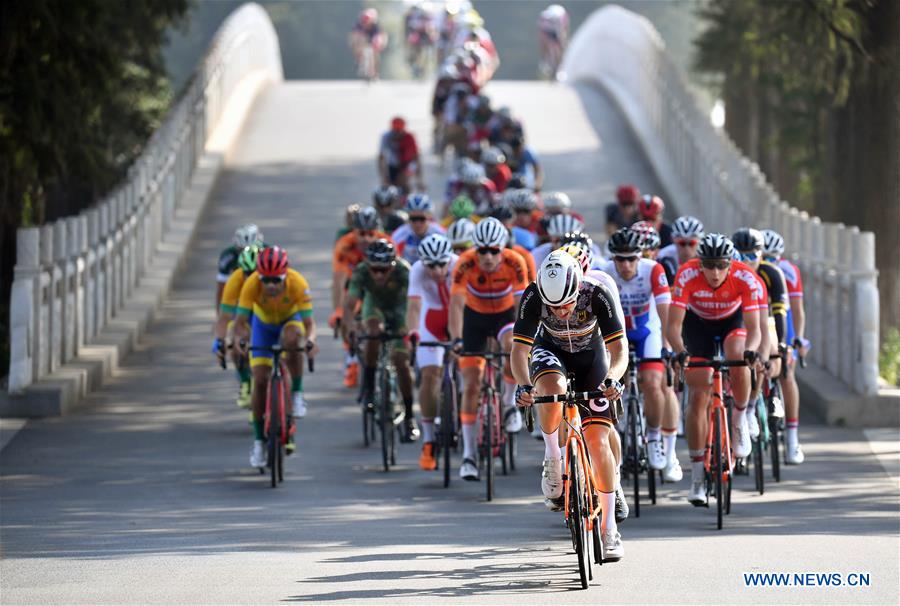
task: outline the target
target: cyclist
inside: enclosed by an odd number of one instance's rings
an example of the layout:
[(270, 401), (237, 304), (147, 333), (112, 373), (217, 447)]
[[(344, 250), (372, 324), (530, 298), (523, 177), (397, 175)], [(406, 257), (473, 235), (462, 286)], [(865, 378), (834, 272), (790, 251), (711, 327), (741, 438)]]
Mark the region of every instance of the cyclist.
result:
[[(761, 324), (761, 331), (765, 331), (770, 338), (764, 340), (759, 352), (762, 360), (767, 362), (771, 354), (786, 351), (788, 297), (787, 286), (784, 275), (778, 266), (762, 258), (764, 239), (762, 232), (751, 228), (742, 228), (735, 232), (732, 237), (735, 248), (741, 256), (741, 260), (756, 271), (763, 284), (769, 311), (765, 326)], [(760, 434), (756, 414), (748, 414), (750, 436), (754, 439)], [(770, 373), (774, 376), (780, 376), (780, 360), (771, 360)], [(757, 393), (751, 393), (751, 401), (755, 401)]]
[(379, 59), (381, 51), (387, 46), (387, 35), (381, 29), (378, 23), (378, 11), (372, 7), (361, 11), (349, 35), (349, 44), (362, 76), (369, 76), (369, 74), (362, 73), (364, 53), (367, 47), (372, 47), (373, 75), (377, 80), (379, 72)]
[(631, 226), (634, 222), (638, 220), (636, 207), (640, 197), (640, 193), (637, 187), (631, 184), (623, 184), (617, 190), (616, 195), (617, 201), (609, 204), (605, 207), (606, 229), (607, 235), (610, 235), (621, 228)]
[(437, 33), (434, 27), (432, 15), (425, 7), (415, 3), (406, 13), (404, 19), (404, 28), (407, 51), (407, 60), (416, 78), (421, 77), (423, 70), (421, 59), (422, 54), (435, 44)]
[[(456, 345), (457, 351), (484, 351), (489, 337), (496, 339), (504, 352), (509, 352), (512, 336), (511, 331), (519, 298), (527, 285), (527, 265), (519, 254), (505, 247), (510, 234), (498, 219), (489, 217), (477, 224), (473, 237), (475, 248), (462, 254), (454, 268), (449, 319), (449, 332)], [(464, 385), (460, 417), (462, 426), (464, 452), (460, 472), (461, 479), (479, 480), (476, 458), (476, 424), (478, 402), (485, 362), (484, 358), (464, 357), (459, 361)], [(503, 408), (504, 424), (508, 432), (515, 433), (521, 429), (522, 419), (514, 401), (515, 385), (506, 362), (504, 368)]]
[(391, 235), (391, 239), (395, 244), (397, 253), (409, 263), (414, 263), (418, 258), (418, 244), (427, 236), (433, 234), (443, 234), (446, 230), (432, 219), (433, 206), (430, 198), (425, 194), (412, 194), (406, 199), (405, 210), (408, 215), (408, 222), (395, 230)]
[(659, 252), (656, 260), (664, 266), (667, 278), (671, 285), (679, 267), (691, 259), (696, 257), (698, 244), (704, 235), (704, 226), (697, 218), (690, 216), (680, 216), (672, 224), (672, 233), (673, 243), (662, 248)]
[[(565, 394), (567, 390), (567, 372), (574, 375), (573, 390), (582, 391), (603, 388), (606, 398), (613, 401), (621, 395), (624, 386), (619, 382), (628, 365), (627, 344), (621, 319), (615, 313), (614, 294), (599, 281), (584, 277), (580, 263), (566, 251), (554, 251), (542, 262), (536, 282), (529, 285), (522, 297), (515, 323), (511, 362), (518, 385), (517, 400), (520, 405), (533, 404), (532, 391), (537, 395)], [(616, 462), (610, 447), (610, 433), (616, 421), (614, 408), (610, 401), (595, 400), (582, 408), (584, 436), (590, 452), (595, 482), (601, 491), (601, 538), (609, 561), (619, 560), (625, 553), (614, 514), (616, 506)], [(541, 487), (548, 506), (555, 508), (562, 497), (562, 458), (558, 438), (559, 427), (562, 419), (562, 404), (540, 405), (537, 412), (545, 447)]]
[(529, 283), (535, 279), (536, 275), (536, 266), (533, 258), (528, 250), (517, 242), (515, 238), (516, 234), (516, 229), (513, 225), (513, 215), (511, 210), (505, 206), (499, 206), (490, 215), (500, 221), (508, 231), (510, 235), (508, 239), (506, 247), (513, 250), (520, 255), (525, 262), (527, 267), (527, 282)]
[[(233, 271), (225, 285), (214, 330), (215, 336), (213, 350), (220, 362), (224, 362), (226, 338), (229, 332), (233, 330), (233, 319), (239, 300), (241, 288), (247, 277), (256, 270), (258, 251), (258, 246), (247, 246), (241, 253), (238, 259), (238, 268)], [(251, 375), (249, 366), (245, 357), (239, 356), (236, 349), (232, 352), (232, 360), (237, 373), (239, 384), (239, 394), (237, 398), (237, 405), (242, 408), (250, 407), (251, 385)]]
[(225, 285), (231, 275), (238, 267), (238, 259), (243, 250), (249, 246), (265, 247), (262, 234), (254, 223), (240, 226), (235, 232), (232, 245), (222, 251), (219, 257), (218, 262), (216, 301), (216, 309), (219, 309)]
[(339, 228), (336, 232), (335, 238), (335, 242), (348, 233), (353, 230), (356, 218), (356, 216), (360, 209), (360, 205), (355, 203), (347, 206), (345, 213), (345, 220), (344, 225)]
[[(623, 228), (614, 233), (608, 241), (608, 247), (613, 257), (601, 269), (614, 278), (618, 287), (620, 299), (625, 316), (626, 336), (635, 349), (638, 358), (661, 358), (663, 346), (667, 343), (662, 332), (668, 317), (671, 295), (663, 267), (654, 261), (640, 257), (640, 234), (629, 228)], [(676, 437), (678, 425), (678, 408), (671, 406), (664, 381), (665, 365), (658, 362), (640, 362), (638, 369), (638, 378), (645, 405), (644, 411), (647, 422), (646, 436), (650, 468), (662, 471), (666, 481), (679, 481), (682, 473), (676, 454)]]
[(494, 206), (494, 196), (496, 192), (496, 187), (493, 182), (487, 178), (484, 167), (472, 161), (466, 161), (461, 166), (458, 178), (451, 178), (448, 182), (446, 199), (454, 200), (464, 193), (475, 205), (475, 213), (485, 217)]
[[(298, 271), (289, 268), (288, 253), (276, 245), (262, 249), (257, 258), (257, 269), (245, 281), (241, 289), (234, 328), (235, 344), (240, 355), (247, 355), (247, 339), (252, 347), (269, 347), (279, 342), (289, 349), (299, 347), (305, 338), (307, 355), (314, 357), (318, 351), (312, 299), (307, 281)], [(253, 376), (252, 401), (254, 441), (249, 464), (254, 467), (265, 466), (263, 442), (263, 416), (274, 354), (266, 351), (250, 351), (250, 364)], [(306, 416), (306, 404), (302, 392), (302, 357), (298, 351), (288, 351), (285, 356), (291, 379), (292, 400), (286, 402), (288, 422), (292, 426), (292, 417), (300, 418)], [(294, 451), (294, 443), (292, 438), (287, 447), (288, 454)]]
[(503, 193), (502, 203), (514, 213), (513, 218), (512, 233), (514, 241), (527, 250), (532, 250), (537, 244), (536, 232), (542, 215), (537, 208), (537, 195), (529, 189), (520, 188), (518, 189), (508, 189)]
[(661, 242), (660, 246), (667, 246), (672, 243), (672, 226), (663, 222), (663, 213), (665, 205), (662, 199), (658, 196), (647, 194), (641, 198), (637, 205), (638, 213), (641, 219), (648, 222), (658, 232)]
[[(444, 235), (432, 234), (423, 239), (418, 246), (418, 259), (412, 266), (409, 279), (406, 325), (412, 329), (411, 337), (415, 340), (430, 341), (449, 341), (447, 330), (451, 282), (451, 270), (458, 257), (453, 253), (450, 241)], [(421, 470), (436, 470), (434, 423), (439, 397), (444, 350), (439, 347), (418, 347), (416, 359), (421, 373), (421, 383), (419, 389), (419, 401), (421, 412), (421, 429), (423, 444), (419, 462)]]
[(473, 241), (475, 228), (475, 224), (467, 218), (461, 218), (452, 223), (448, 229), (447, 236), (451, 244), (454, 253), (460, 255), (474, 246)]
[(452, 223), (461, 219), (472, 219), (474, 214), (475, 206), (474, 202), (465, 194), (461, 194), (456, 197), (447, 205), (445, 205), (445, 215), (441, 222), (441, 226), (448, 227)]
[(584, 228), (584, 223), (573, 215), (561, 213), (551, 216), (547, 223), (546, 230), (549, 237), (549, 242), (546, 242), (532, 249), (531, 253), (537, 266), (539, 266), (547, 255), (561, 246), (562, 238), (568, 233), (582, 232)]
[(540, 41), (541, 55), (540, 72), (549, 78), (556, 78), (556, 74), (567, 43), (569, 23), (569, 16), (565, 8), (558, 4), (551, 4), (540, 13), (538, 21), (538, 28)]
[[(344, 303), (344, 321), (342, 328), (345, 340), (350, 340), (351, 334), (365, 334), (369, 336), (377, 336), (384, 332), (398, 334), (406, 334), (407, 293), (409, 282), (410, 265), (404, 260), (397, 258), (393, 244), (387, 239), (377, 239), (366, 248), (365, 259), (354, 268)], [(419, 433), (413, 413), (412, 377), (406, 345), (402, 338), (393, 342), (392, 358), (397, 374), (398, 384), (404, 404), (405, 414), (403, 425), (402, 439), (407, 442), (417, 440)], [(372, 404), (374, 397), (376, 368), (380, 345), (377, 340), (368, 340), (363, 351), (363, 382), (361, 400), (364, 405)], [(361, 303), (360, 322), (355, 321), (354, 312), (358, 303)]]
[(630, 229), (639, 235), (641, 257), (655, 261), (659, 252), (661, 244), (660, 236), (652, 224), (646, 221), (639, 221), (631, 225)]
[(377, 187), (373, 193), (373, 203), (378, 212), (379, 221), (386, 233), (391, 233), (402, 225), (406, 223), (408, 218), (405, 210), (401, 209), (402, 194), (398, 188), (392, 185)]
[(522, 134), (516, 134), (509, 139), (510, 151), (507, 155), (507, 161), (511, 167), (513, 176), (517, 176), (523, 179), (526, 185), (536, 192), (540, 192), (542, 188), (544, 175), (542, 166), (537, 154), (531, 147), (526, 145)]
[[(354, 230), (339, 239), (335, 246), (332, 265), (333, 279), (332, 278), (331, 296), (333, 313), (329, 319), (329, 326), (334, 329), (343, 318), (343, 299), (347, 284), (356, 265), (364, 259), (364, 252), (371, 243), (380, 238), (390, 238), (387, 234), (379, 230), (378, 213), (373, 207), (369, 206), (359, 210), (356, 217)], [(344, 386), (355, 387), (358, 380), (358, 364), (348, 347), (345, 363)]]
[(406, 122), (402, 117), (396, 116), (391, 121), (390, 130), (385, 133), (381, 137), (377, 162), (377, 169), (383, 186), (393, 185), (405, 193), (410, 192), (409, 181), (409, 174), (415, 174), (417, 191), (425, 191), (422, 173), (422, 164), (420, 160), (418, 148), (414, 135), (406, 130)]
[(481, 156), (481, 160), (486, 172), (486, 177), (490, 179), (494, 184), (497, 192), (501, 193), (506, 190), (508, 183), (512, 176), (511, 170), (506, 163), (506, 157), (502, 151), (496, 147), (489, 147), (482, 152)]
[[(799, 352), (801, 356), (806, 356), (809, 348), (809, 341), (804, 338), (805, 330), (805, 312), (803, 304), (803, 288), (801, 274), (796, 265), (783, 257), (785, 245), (782, 236), (773, 230), (763, 230), (764, 242), (763, 252), (765, 260), (777, 265), (782, 271), (786, 281), (789, 300), (789, 306), (787, 316), (787, 342), (793, 345)], [(784, 401), (786, 454), (785, 459), (788, 464), (801, 464), (805, 458), (798, 439), (799, 415), (799, 392), (795, 375), (795, 360), (793, 355), (789, 356), (786, 376), (780, 379)]]
[[(762, 297), (760, 284), (751, 268), (739, 261), (732, 260), (734, 244), (720, 233), (705, 234), (698, 247), (698, 258), (690, 260), (681, 267), (676, 275), (673, 291), (673, 300), (667, 324), (667, 336), (673, 350), (679, 352), (675, 359), (676, 369), (684, 366), (691, 356), (708, 359), (714, 356), (716, 343), (721, 342), (726, 359), (755, 362), (757, 348), (760, 342), (759, 313)], [(692, 368), (685, 373), (690, 392), (690, 407), (685, 425), (691, 461), (692, 481), (688, 501), (697, 506), (705, 505), (704, 461), (712, 369)], [(750, 384), (749, 368), (735, 367), (728, 374), (735, 403), (732, 415), (732, 446), (736, 457), (746, 457), (752, 451), (745, 411), (749, 400)]]
[(585, 219), (581, 214), (577, 213), (572, 210), (572, 202), (568, 195), (563, 192), (554, 192), (545, 192), (541, 197), (543, 205), (543, 215), (539, 222), (537, 232), (539, 243), (545, 243), (550, 240), (547, 230), (550, 221), (557, 215), (570, 215), (583, 224)]

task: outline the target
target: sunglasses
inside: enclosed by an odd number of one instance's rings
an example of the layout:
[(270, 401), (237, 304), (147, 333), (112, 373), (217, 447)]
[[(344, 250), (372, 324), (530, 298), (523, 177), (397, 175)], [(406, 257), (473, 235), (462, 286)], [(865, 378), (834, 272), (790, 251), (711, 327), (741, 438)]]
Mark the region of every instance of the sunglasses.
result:
[(740, 254), (742, 261), (756, 261), (760, 258), (761, 254), (759, 251), (752, 251), (748, 252), (741, 252)]
[(423, 222), (427, 221), (427, 217), (421, 216), (410, 216), (409, 219), (410, 222)]
[(379, 273), (377, 274), (389, 272), (390, 266), (370, 266), (369, 268), (372, 273)]
[(515, 209), (515, 213), (518, 214), (523, 214), (528, 215), (532, 214), (532, 211), (527, 209)]
[(572, 302), (564, 305), (554, 306), (548, 306), (550, 309), (558, 311), (566, 311), (572, 309), (576, 304), (576, 302)]
[(705, 269), (712, 270), (714, 269), (719, 270), (723, 270), (727, 269), (730, 265), (730, 260), (701, 260), (701, 266)]
[(445, 261), (443, 262), (429, 262), (425, 263), (425, 266), (430, 269), (444, 268), (444, 267), (449, 263)]
[(635, 256), (623, 256), (617, 255), (613, 257), (615, 262), (624, 263), (633, 263), (638, 261), (639, 257)]
[(361, 237), (374, 237), (377, 233), (373, 230), (358, 230), (358, 235)]
[(686, 240), (677, 240), (675, 241), (678, 246), (687, 247), (692, 247), (698, 245), (698, 240), (694, 239)]
[(260, 280), (263, 284), (270, 285), (276, 285), (280, 284), (284, 282), (286, 278), (286, 274), (278, 276), (261, 276)]
[(495, 256), (501, 254), (501, 249), (494, 247), (479, 247), (476, 252), (481, 255), (486, 255), (490, 254)]

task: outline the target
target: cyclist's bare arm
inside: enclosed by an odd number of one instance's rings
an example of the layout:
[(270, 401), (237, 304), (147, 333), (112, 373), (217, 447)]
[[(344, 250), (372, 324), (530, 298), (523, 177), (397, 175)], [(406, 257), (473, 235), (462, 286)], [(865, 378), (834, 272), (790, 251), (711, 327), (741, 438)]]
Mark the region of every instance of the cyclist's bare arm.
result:
[(768, 325), (769, 314), (767, 310), (759, 312), (759, 320), (758, 325), (760, 333), (760, 342), (758, 350), (761, 359), (764, 360), (768, 359), (769, 351), (771, 346)]
[(673, 352), (679, 353), (685, 349), (684, 343), (682, 337), (682, 327), (685, 314), (685, 309), (681, 307), (672, 305), (670, 308), (667, 320), (664, 324), (666, 328), (665, 335), (670, 345)]
[(628, 342), (626, 338), (622, 338), (607, 344), (607, 348), (610, 354), (610, 363), (609, 370), (606, 377), (608, 378), (620, 381), (626, 372), (628, 364)]
[(531, 385), (528, 357), (531, 347), (522, 343), (517, 342), (513, 342), (510, 357), (511, 370), (514, 378), (519, 385)]
[(421, 298), (418, 297), (408, 298), (407, 305), (406, 325), (409, 330), (417, 330), (419, 325), (419, 321), (422, 303)]
[(536, 162), (534, 165), (534, 190), (537, 192), (541, 191), (544, 177), (543, 169), (541, 164)]
[(759, 325), (759, 313), (756, 309), (751, 311), (743, 311), (743, 318), (744, 324), (747, 328), (747, 334), (745, 348), (747, 350), (757, 350), (761, 342), (761, 333)]
[(455, 339), (462, 338), (463, 322), (463, 310), (465, 302), (465, 293), (451, 294), (448, 324), (448, 328), (451, 338)]
[(343, 308), (343, 320), (341, 327), (343, 334), (345, 338), (356, 329), (355, 322), (354, 311), (360, 298), (351, 295), (347, 293), (344, 299)]
[[(312, 316), (303, 319), (303, 323), (305, 330), (305, 337), (308, 342), (317, 343), (317, 333), (315, 321)], [(317, 344), (309, 353), (314, 357), (318, 350)]]
[(229, 321), (231, 321), (234, 316), (231, 312), (220, 311), (214, 328), (214, 334), (217, 339), (224, 339), (227, 333), (227, 326)]
[[(666, 327), (668, 318), (669, 316), (670, 304), (666, 303), (658, 304), (656, 306), (657, 311), (662, 327)], [(664, 329), (661, 334), (663, 347), (670, 349), (666, 331)]]
[(250, 333), (248, 320), (246, 315), (242, 314), (237, 314), (235, 318), (234, 331), (234, 337), (235, 345), (242, 354), (246, 352), (246, 346), (247, 348)]
[(341, 271), (333, 271), (333, 276), (331, 292), (332, 308), (334, 310), (342, 309), (342, 303), (344, 288), (347, 278), (345, 274)]
[(802, 340), (805, 335), (805, 312), (802, 297), (792, 297), (790, 300), (790, 304), (794, 327), (795, 337)]
[(218, 312), (225, 285), (225, 282), (217, 282), (215, 308)]

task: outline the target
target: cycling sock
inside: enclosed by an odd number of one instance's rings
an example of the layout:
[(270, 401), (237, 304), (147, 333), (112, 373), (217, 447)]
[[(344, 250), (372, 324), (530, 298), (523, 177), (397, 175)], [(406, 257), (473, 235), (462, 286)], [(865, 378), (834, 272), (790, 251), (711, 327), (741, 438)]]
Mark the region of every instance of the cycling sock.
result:
[(254, 436), (255, 440), (260, 441), (264, 440), (263, 425), (262, 420), (254, 417), (253, 422), (252, 421)]
[(735, 402), (732, 412), (732, 424), (733, 428), (739, 428), (743, 419), (744, 414), (746, 410), (746, 403), (742, 406), (738, 406)]
[(514, 405), (515, 403), (516, 382), (509, 382), (504, 375), (502, 398), (503, 407), (506, 408)]
[(556, 430), (551, 433), (544, 433), (542, 430), (542, 435), (544, 440), (545, 450), (545, 459), (559, 459), (561, 456), (561, 450), (558, 441), (558, 430)]
[(302, 377), (292, 377), (292, 392), (303, 392), (302, 380), (303, 381)]
[(470, 422), (463, 421), (462, 426), (464, 452), (463, 457), (476, 461), (476, 429), (474, 420)]
[(363, 374), (363, 389), (369, 391), (374, 391), (375, 381), (376, 367), (371, 367), (365, 366)]
[(677, 429), (663, 428), (662, 431), (662, 437), (665, 449), (665, 454), (667, 462), (671, 464), (676, 460), (676, 452), (675, 448), (677, 436)]
[(785, 420), (786, 435), (785, 437), (788, 448), (794, 448), (798, 443), (798, 433), (799, 421), (795, 418)]
[(236, 371), (238, 376), (239, 382), (244, 383), (249, 383), (251, 380), (251, 372), (249, 368), (245, 367)]
[(653, 427), (647, 426), (647, 441), (660, 440), (660, 427)]
[(614, 513), (615, 509), (615, 491), (610, 492), (600, 492), (600, 504), (602, 508), (601, 524), (601, 528), (604, 532), (617, 531), (617, 526)]
[(433, 442), (435, 438), (434, 437), (434, 418), (427, 419), (422, 417), (421, 422), (421, 428), (422, 438), (424, 443)]
[(692, 481), (695, 482), (701, 481), (704, 477), (704, 467), (705, 449), (699, 450), (689, 450), (689, 453), (691, 461), (691, 465)]

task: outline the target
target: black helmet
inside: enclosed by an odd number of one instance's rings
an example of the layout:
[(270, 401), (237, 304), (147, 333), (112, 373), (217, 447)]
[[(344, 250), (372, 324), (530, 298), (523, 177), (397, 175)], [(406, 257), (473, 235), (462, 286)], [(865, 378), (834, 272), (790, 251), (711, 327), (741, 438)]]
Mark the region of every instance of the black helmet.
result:
[(587, 234), (583, 232), (567, 232), (560, 240), (560, 247), (564, 246), (568, 244), (576, 244), (588, 249), (592, 248), (593, 244), (592, 238)]
[(378, 229), (379, 220), (377, 210), (373, 207), (367, 206), (360, 209), (356, 215), (354, 222), (354, 227), (361, 230), (374, 230)]
[(366, 259), (369, 263), (379, 265), (386, 265), (392, 263), (396, 257), (394, 245), (384, 238), (373, 241), (366, 249)]
[(699, 259), (732, 259), (735, 250), (732, 242), (724, 235), (717, 233), (710, 233), (705, 235), (698, 246), (697, 252)]
[(513, 213), (511, 209), (507, 206), (498, 206), (490, 212), (489, 216), (493, 217), (499, 220), (504, 223), (513, 219)]
[(626, 227), (618, 230), (611, 235), (608, 242), (609, 251), (614, 254), (620, 254), (639, 253), (641, 250), (639, 233)]
[(733, 233), (732, 240), (735, 248), (740, 252), (746, 252), (762, 250), (764, 243), (764, 236), (759, 230), (751, 228), (742, 228)]
[(401, 195), (399, 189), (392, 185), (387, 186), (383, 186), (375, 189), (373, 193), (373, 201), (378, 206), (387, 206), (395, 204), (399, 200)]

